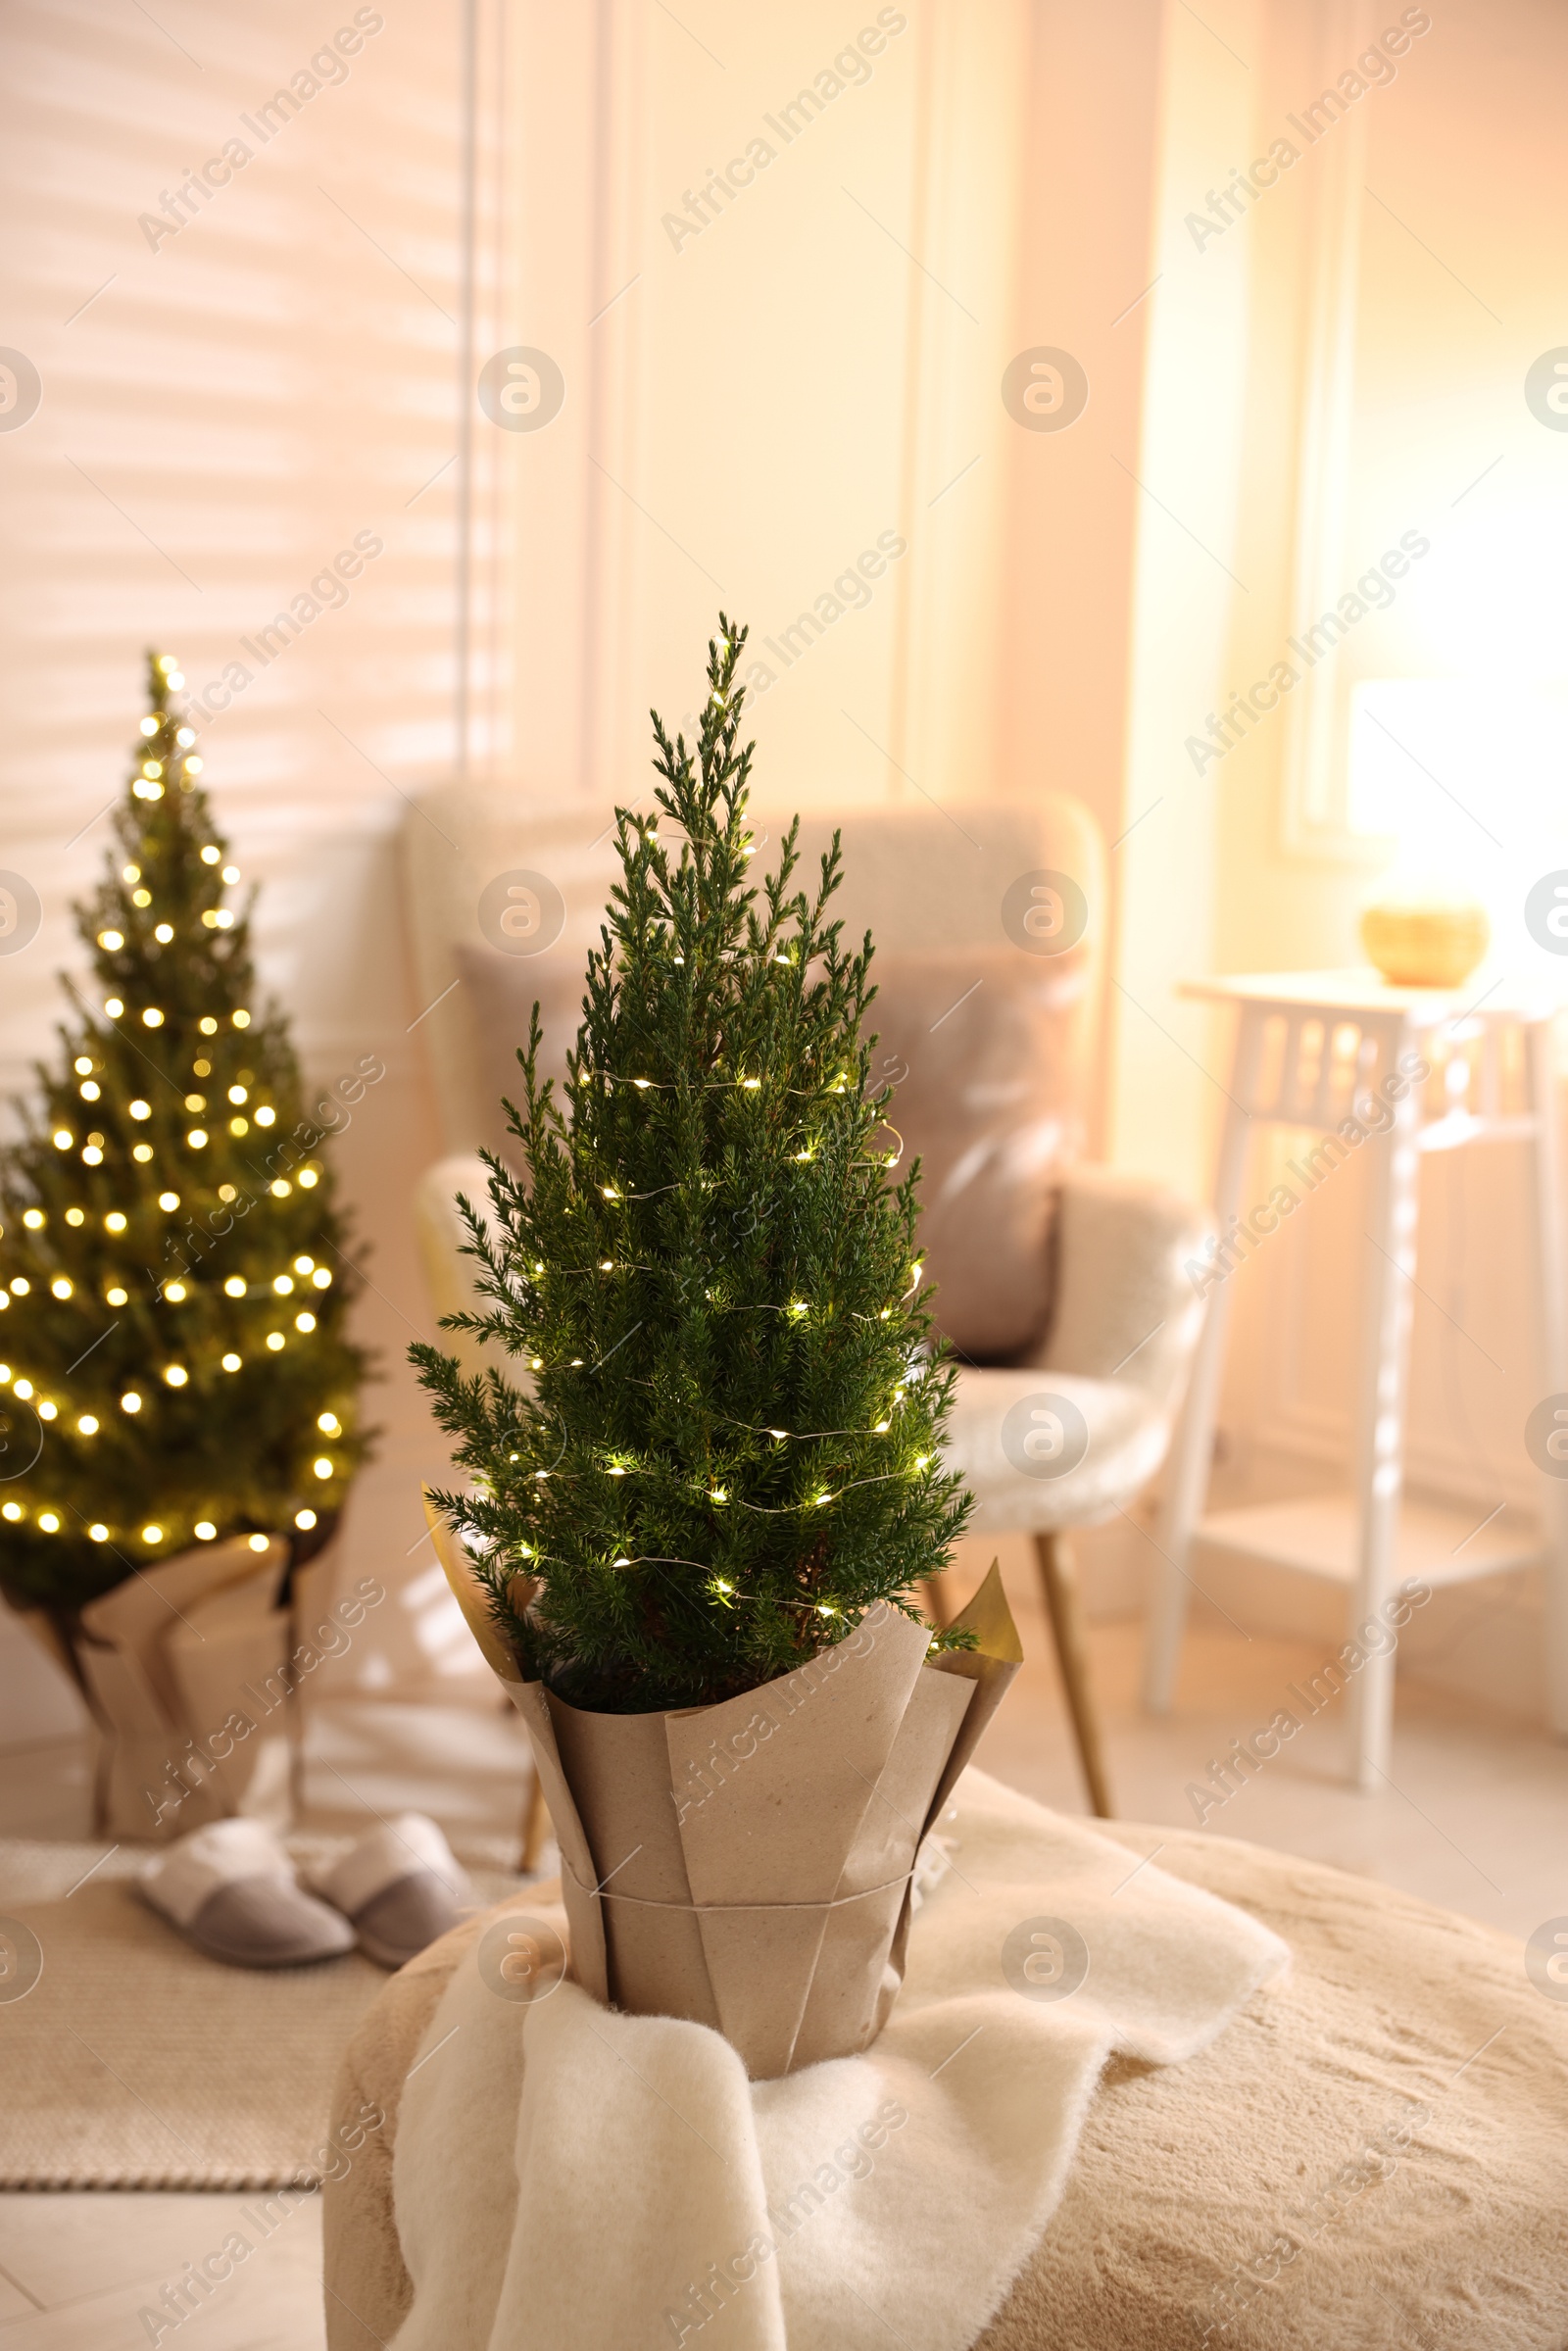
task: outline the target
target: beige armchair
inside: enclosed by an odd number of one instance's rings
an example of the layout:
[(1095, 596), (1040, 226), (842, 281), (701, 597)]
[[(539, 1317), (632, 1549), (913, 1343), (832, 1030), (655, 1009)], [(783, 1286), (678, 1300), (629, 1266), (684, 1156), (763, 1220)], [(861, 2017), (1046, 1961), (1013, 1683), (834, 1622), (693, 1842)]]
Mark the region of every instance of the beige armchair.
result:
[[(962, 808), (956, 818), (931, 806), (852, 811), (841, 817), (846, 880), (835, 904), (853, 941), (868, 928), (877, 942), (874, 1074), (891, 1085), (890, 1145), (923, 1160), (922, 1254), (938, 1319), (962, 1363), (948, 1451), (978, 1498), (978, 1531), (1033, 1533), (1062, 1678), (1093, 1809), (1111, 1811), (1066, 1533), (1124, 1509), (1162, 1463), (1197, 1332), (1197, 1307), (1181, 1264), (1201, 1243), (1202, 1217), (1160, 1188), (1080, 1162), (1101, 974), (1102, 851), (1088, 812), (1061, 794), (1027, 802)], [(500, 1096), (518, 1092), (514, 1049), (540, 1002), (545, 1067), (559, 1071), (578, 1021), (584, 967), (618, 864), (605, 810), (535, 817), (513, 795), (450, 786), (420, 803), (405, 833), (405, 876), (423, 1036), (442, 1111), (447, 1154), (419, 1182), (415, 1210), (436, 1310), (447, 1313), (469, 1299), (456, 1193), (483, 1203), (486, 1177), (474, 1146), (508, 1151)], [(803, 879), (811, 878), (834, 825), (815, 815), (802, 824)], [(762, 857), (771, 863), (782, 822), (760, 811), (755, 825)]]

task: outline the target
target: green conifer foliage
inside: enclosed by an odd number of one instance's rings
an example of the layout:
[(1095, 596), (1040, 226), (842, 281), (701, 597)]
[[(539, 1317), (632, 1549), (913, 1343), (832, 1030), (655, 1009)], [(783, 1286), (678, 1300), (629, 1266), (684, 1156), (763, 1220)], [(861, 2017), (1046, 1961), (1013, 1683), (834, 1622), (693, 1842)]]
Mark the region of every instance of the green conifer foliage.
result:
[(837, 842), (813, 890), (793, 890), (795, 827), (773, 874), (754, 885), (745, 807), (754, 746), (738, 749), (744, 691), (734, 683), (745, 634), (721, 616), (696, 756), (655, 716), (658, 817), (616, 812), (623, 871), (588, 968), (583, 1026), (568, 1063), (565, 1114), (537, 1077), (538, 1007), (523, 1063), (525, 1107), (509, 1107), (527, 1174), (519, 1181), (492, 1157), (488, 1218), (463, 1202), (488, 1312), (449, 1318), (520, 1360), (522, 1386), (494, 1369), (471, 1379), (435, 1347), (410, 1349), (472, 1486), (435, 1497), (450, 1524), (467, 1537), (502, 1629), (533, 1674), (578, 1706), (628, 1713), (717, 1701), (791, 1670), (842, 1638), (877, 1600), (920, 1617), (910, 1593), (944, 1566), (973, 1503), (939, 1458), (953, 1380), (920, 1302), (914, 1177), (893, 1184), (900, 1145), (868, 1084), (871, 940), (850, 955), (825, 910), (839, 880)]
[(41, 1604), (65, 1615), (144, 1566), (213, 1538), (289, 1533), (301, 1557), (322, 1541), (365, 1449), (356, 1401), (366, 1363), (343, 1330), (356, 1283), (318, 1128), (305, 1118), (299, 1071), (278, 1011), (256, 1011), (247, 913), (223, 903), (238, 879), (200, 784), (194, 733), (169, 698), (182, 682), (172, 658), (149, 655), (150, 700), (105, 879), (77, 924), (91, 952), (97, 985), (61, 1031), (61, 1067), (38, 1066), (39, 1097), (0, 1167), (0, 1589), (19, 1605)]

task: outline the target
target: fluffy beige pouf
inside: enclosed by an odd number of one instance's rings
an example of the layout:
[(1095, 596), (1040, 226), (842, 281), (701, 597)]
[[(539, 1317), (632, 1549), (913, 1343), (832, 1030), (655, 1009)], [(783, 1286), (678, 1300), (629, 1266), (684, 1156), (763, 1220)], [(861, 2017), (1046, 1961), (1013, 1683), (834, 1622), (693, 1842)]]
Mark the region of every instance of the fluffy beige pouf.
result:
[[(1250, 1912), (1292, 1944), (1293, 1975), (1263, 1990), (1206, 2052), (1178, 2066), (1150, 2068), (1115, 2060), (1102, 2080), (1060, 2206), (976, 2351), (1165, 2351), (1184, 2342), (1261, 2351), (1559, 2351), (1568, 2337), (1568, 2011), (1528, 1983), (1519, 1947), (1476, 1925), (1362, 1880), (1250, 1845), (1175, 1830), (1096, 1824), (1139, 1855)], [(368, 2351), (392, 2342), (411, 2299), (390, 2199), (392, 2145), (403, 2080), (450, 1973), (492, 1912), (441, 1940), (389, 1984), (355, 2033), (337, 2089), (337, 2114), (378, 2103), (389, 2118), (345, 2177), (325, 2190), (327, 2336), (331, 2351)], [(536, 1910), (551, 1889), (535, 1887), (509, 1906)]]

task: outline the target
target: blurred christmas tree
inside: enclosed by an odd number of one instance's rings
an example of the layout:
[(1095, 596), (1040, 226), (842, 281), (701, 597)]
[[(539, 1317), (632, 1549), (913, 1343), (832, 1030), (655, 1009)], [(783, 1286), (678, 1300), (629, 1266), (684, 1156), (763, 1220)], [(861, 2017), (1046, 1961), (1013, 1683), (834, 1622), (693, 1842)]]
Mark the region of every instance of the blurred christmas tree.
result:
[(306, 1120), (296, 1058), (275, 1008), (256, 1016), (247, 911), (224, 906), (225, 889), (241, 879), (209, 813), (192, 730), (169, 700), (183, 682), (172, 657), (149, 655), (150, 706), (127, 793), (115, 818), (118, 849), (95, 901), (77, 914), (97, 973), (96, 1009), (73, 987), (78, 1019), (60, 1030), (65, 1058), (57, 1073), (39, 1064), (40, 1096), (0, 1166), (0, 1413), (7, 1425), (0, 1477), (0, 1590), (14, 1602), (67, 1615), (144, 1566), (215, 1538), (291, 1533), (298, 1560), (323, 1542), (366, 1446), (356, 1410), (365, 1358), (343, 1334), (355, 1283), (318, 1128)]

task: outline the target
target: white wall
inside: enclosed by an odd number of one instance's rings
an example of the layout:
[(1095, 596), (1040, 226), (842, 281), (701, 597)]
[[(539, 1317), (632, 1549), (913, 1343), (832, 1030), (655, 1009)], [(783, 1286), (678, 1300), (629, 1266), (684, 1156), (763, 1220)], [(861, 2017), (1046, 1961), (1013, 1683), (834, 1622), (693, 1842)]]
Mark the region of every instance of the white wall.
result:
[[(1556, 129), (1568, 90), (1568, 19), (1540, 0), (1453, 0), (1332, 127), (1308, 142), (1300, 117), (1402, 13), (1331, 0), (1304, 11), (1288, 0), (1230, 1), (1204, 18), (1235, 58), (1188, 96), (1169, 78), (1164, 98), (1195, 144), (1225, 88), (1239, 113), (1212, 169), (1163, 175), (1160, 220), (1180, 265), (1162, 286), (1196, 332), (1226, 274), (1242, 280), (1248, 325), (1245, 385), (1229, 465), (1236, 529), (1217, 545), (1233, 569), (1218, 674), (1198, 678), (1160, 745), (1172, 802), (1190, 811), (1210, 806), (1211, 967), (1239, 972), (1358, 963), (1358, 916), (1390, 866), (1395, 844), (1358, 827), (1348, 789), (1354, 696), (1371, 681), (1446, 681), (1454, 699), (1418, 745), (1423, 764), (1394, 757), (1395, 808), (1408, 840), (1491, 905), (1494, 951), (1474, 994), (1505, 972), (1560, 983), (1564, 971), (1524, 931), (1522, 894), (1540, 871), (1568, 864), (1568, 729), (1561, 718), (1568, 591), (1555, 552), (1568, 522), (1568, 435), (1545, 428), (1525, 404), (1525, 372), (1540, 354), (1564, 343), (1557, 238), (1566, 165)], [(1412, 1485), (1526, 1523), (1540, 1496), (1521, 1432), (1541, 1390), (1523, 1147), (1504, 1143), (1425, 1161), (1408, 1463)], [(1262, 1494), (1343, 1482), (1350, 1451), (1364, 1169), (1350, 1169), (1240, 1270), (1222, 1418), (1235, 1466)], [(1431, 542), (1388, 609), (1374, 612), (1200, 783), (1182, 738), (1232, 690), (1265, 674), (1295, 635), (1410, 529)], [(1533, 1580), (1473, 1587), (1456, 1600), (1424, 1666), (1537, 1709)], [(1139, 1094), (1125, 1052), (1118, 1064), (1133, 1119), (1216, 1122), (1229, 1047), (1228, 1020), (1174, 1029), (1158, 1086)], [(1193, 238), (1184, 218), (1283, 133), (1299, 157), (1224, 233)], [(1226, 347), (1210, 334), (1194, 347), (1194, 386), (1203, 398)], [(1267, 1197), (1267, 1159), (1257, 1152), (1247, 1198)], [(1159, 844), (1182, 872), (1191, 843), (1170, 833)], [(1212, 502), (1183, 514), (1200, 531), (1223, 518)], [(1153, 849), (1163, 810), (1134, 837)]]

